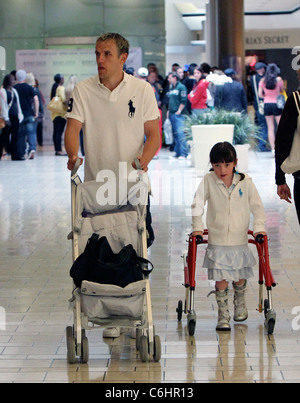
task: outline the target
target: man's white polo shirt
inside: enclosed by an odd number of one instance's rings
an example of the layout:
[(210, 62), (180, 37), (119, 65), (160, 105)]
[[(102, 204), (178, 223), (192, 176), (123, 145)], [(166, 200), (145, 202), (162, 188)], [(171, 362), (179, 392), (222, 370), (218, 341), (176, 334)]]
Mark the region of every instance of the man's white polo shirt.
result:
[(153, 89), (149, 83), (124, 73), (124, 79), (115, 90), (111, 91), (101, 84), (98, 75), (77, 83), (73, 93), (66, 116), (77, 120), (83, 123), (85, 162), (85, 181), (95, 180), (98, 173), (103, 170), (111, 170), (117, 174), (119, 170), (119, 162), (130, 164), (133, 159), (142, 153), (144, 141), (144, 122), (159, 119), (160, 117)]

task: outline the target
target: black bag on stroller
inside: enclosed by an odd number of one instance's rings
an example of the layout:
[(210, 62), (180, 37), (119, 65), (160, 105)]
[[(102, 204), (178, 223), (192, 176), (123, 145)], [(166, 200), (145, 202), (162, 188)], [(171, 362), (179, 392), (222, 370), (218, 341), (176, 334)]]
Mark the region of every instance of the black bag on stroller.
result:
[[(88, 241), (84, 251), (75, 261), (71, 267), (70, 274), (76, 286), (80, 287), (83, 280), (104, 284), (112, 284), (124, 288), (129, 284), (143, 279), (143, 275), (149, 275), (153, 269), (153, 264), (146, 259), (139, 257), (131, 244), (124, 246), (119, 253), (115, 254), (112, 250), (106, 237), (104, 236), (99, 239), (99, 235), (94, 233)], [(147, 268), (150, 263), (150, 269)]]

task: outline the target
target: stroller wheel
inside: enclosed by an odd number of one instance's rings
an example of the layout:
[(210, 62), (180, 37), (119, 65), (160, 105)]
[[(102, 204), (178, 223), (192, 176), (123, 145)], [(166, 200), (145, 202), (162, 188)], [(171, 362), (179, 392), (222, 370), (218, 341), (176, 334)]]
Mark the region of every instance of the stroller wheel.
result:
[(141, 361), (144, 362), (148, 361), (149, 350), (148, 345), (148, 340), (147, 336), (143, 335), (142, 335), (139, 340), (139, 348)]
[(82, 336), (81, 353), (81, 362), (85, 364), (86, 363), (88, 362), (89, 358), (89, 348), (88, 339), (85, 335), (85, 334), (84, 330)]
[(154, 352), (153, 357), (155, 362), (159, 362), (161, 358), (161, 344), (160, 337), (157, 335), (155, 335), (154, 340)]
[(67, 351), (67, 359), (69, 364), (74, 364), (76, 360), (76, 346), (75, 339), (73, 336), (73, 330), (70, 326), (66, 328), (66, 333)]
[(138, 328), (136, 330), (136, 350), (139, 351), (140, 345), (140, 338), (142, 335), (142, 330)]

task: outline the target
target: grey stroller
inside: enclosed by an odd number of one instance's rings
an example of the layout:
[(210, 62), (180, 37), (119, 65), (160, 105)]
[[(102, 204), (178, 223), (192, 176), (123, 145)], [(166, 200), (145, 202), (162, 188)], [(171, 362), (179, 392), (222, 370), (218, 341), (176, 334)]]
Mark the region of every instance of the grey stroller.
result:
[[(149, 276), (143, 276), (143, 280), (132, 283), (123, 288), (115, 285), (94, 283), (89, 281), (83, 281), (80, 288), (75, 286), (70, 301), (73, 312), (73, 326), (66, 327), (67, 359), (70, 364), (75, 363), (78, 357), (85, 364), (89, 359), (89, 348), (86, 330), (93, 330), (102, 327), (122, 327), (135, 330), (136, 336), (136, 348), (139, 352), (141, 361), (145, 362), (152, 358), (158, 362), (161, 357), (161, 346), (160, 337), (155, 334), (153, 323)], [(93, 233), (106, 237), (114, 253), (118, 253), (124, 245), (132, 244), (138, 255), (147, 259), (147, 238), (145, 221), (148, 193), (148, 184), (140, 178), (132, 185), (124, 200), (118, 199), (117, 205), (99, 203), (100, 182), (94, 181), (82, 183), (77, 173), (80, 163), (79, 159), (71, 173), (72, 231), (67, 238), (72, 240), (73, 263), (83, 251), (88, 240)], [(137, 159), (135, 165), (139, 168)]]

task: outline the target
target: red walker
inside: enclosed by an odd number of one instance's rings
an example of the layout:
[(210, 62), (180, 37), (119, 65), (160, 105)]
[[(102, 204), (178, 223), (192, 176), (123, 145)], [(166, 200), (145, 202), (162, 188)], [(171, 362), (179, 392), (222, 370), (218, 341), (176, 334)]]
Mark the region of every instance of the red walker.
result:
[[(265, 318), (265, 324), (268, 334), (273, 334), (276, 320), (276, 313), (273, 308), (272, 299), (272, 288), (276, 286), (269, 263), (268, 241), (266, 235), (258, 235), (254, 238), (253, 231), (248, 231), (249, 238), (247, 243), (255, 244), (257, 249), (259, 260), (259, 302), (257, 310), (261, 313), (264, 312)], [(183, 312), (187, 315), (187, 324), (190, 337), (194, 335), (196, 324), (196, 313), (194, 309), (194, 295), (196, 283), (195, 280), (196, 262), (197, 256), (197, 246), (202, 243), (207, 244), (207, 240), (208, 230), (204, 230), (203, 237), (190, 235), (189, 238), (188, 254), (183, 254), (184, 268), (184, 286), (186, 289), (185, 301), (184, 308), (181, 300), (178, 301), (178, 306), (176, 310), (178, 321), (181, 321)], [(267, 294), (267, 299), (263, 300), (263, 287), (265, 283)]]

